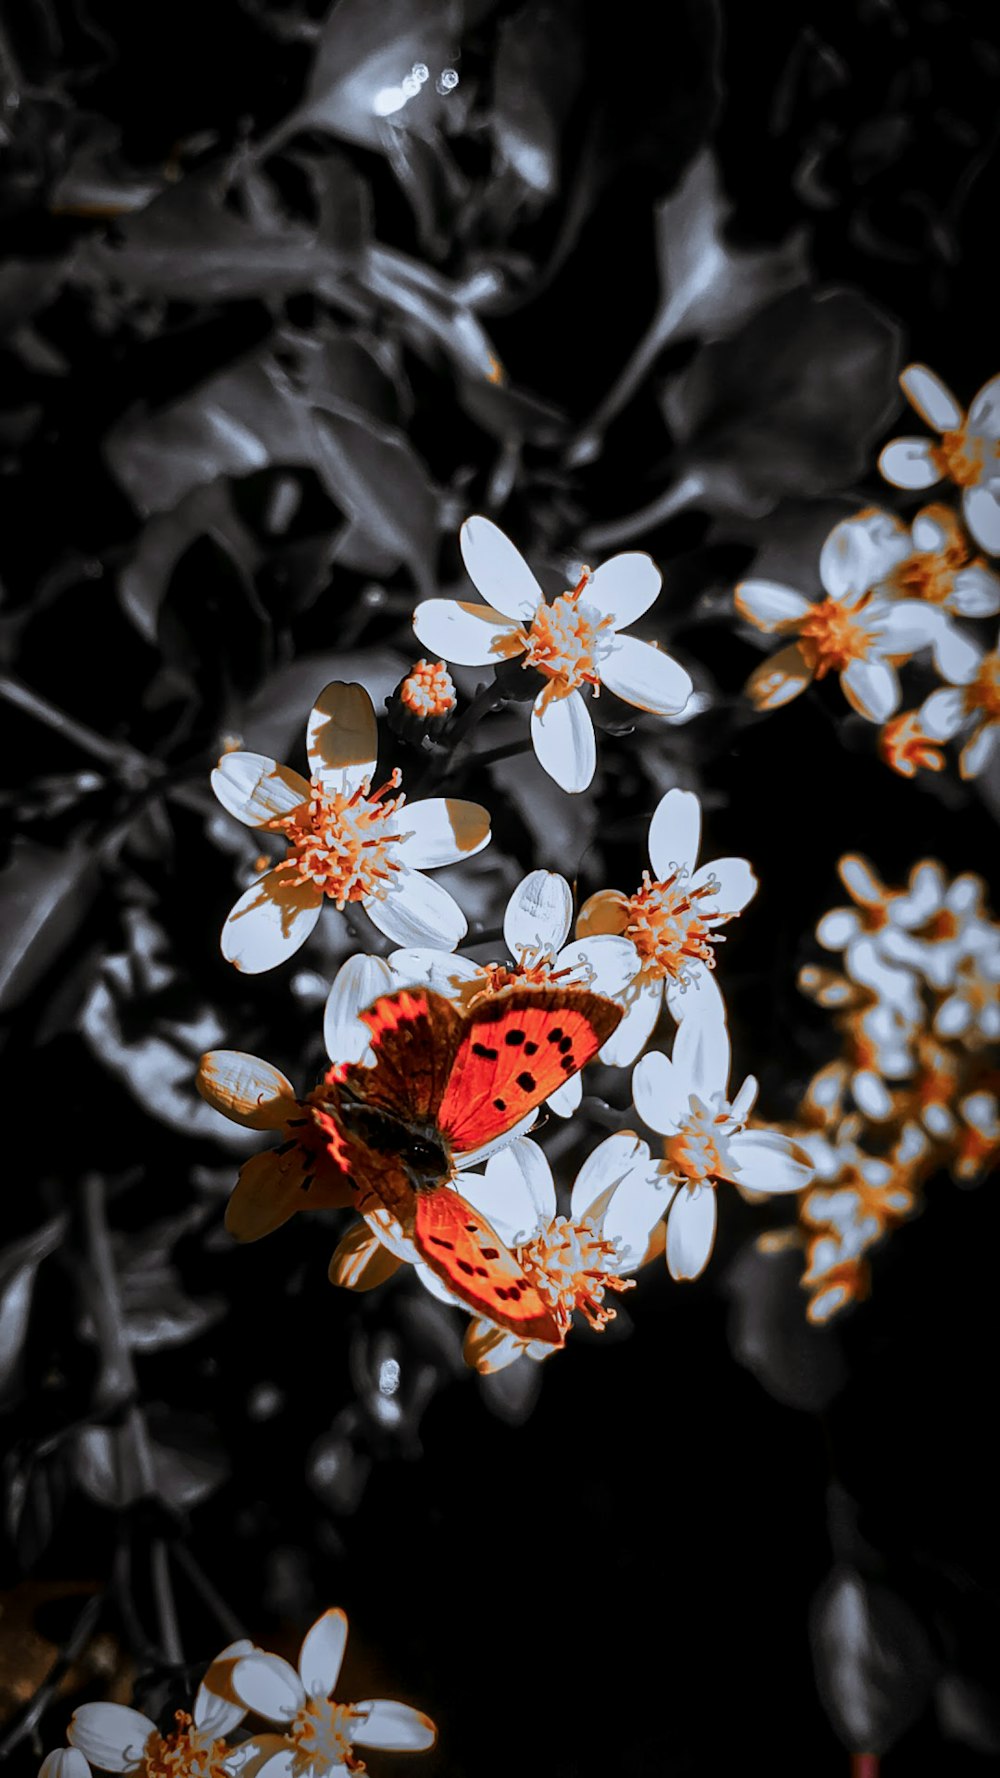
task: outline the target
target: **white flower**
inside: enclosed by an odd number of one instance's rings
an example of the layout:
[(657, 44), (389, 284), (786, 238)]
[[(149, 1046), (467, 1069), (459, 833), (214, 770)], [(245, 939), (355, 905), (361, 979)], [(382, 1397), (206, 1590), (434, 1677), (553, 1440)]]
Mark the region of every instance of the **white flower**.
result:
[[(497, 991), (516, 983), (584, 986), (608, 998), (621, 999), (640, 966), (633, 945), (625, 939), (607, 934), (567, 942), (572, 921), (573, 897), (569, 884), (559, 873), (537, 870), (526, 876), (511, 895), (504, 914), (503, 931), (512, 966), (479, 964), (458, 954), (415, 948), (397, 950), (388, 960), (401, 986), (423, 984), (467, 1007), (480, 993)], [(559, 1116), (568, 1116), (580, 1106), (583, 1079), (578, 1072), (550, 1095), (547, 1103)]]
[(965, 779), (977, 777), (988, 763), (1000, 741), (1000, 645), (988, 652), (972, 644), (968, 658), (941, 670), (949, 685), (932, 693), (918, 711), (918, 721), (925, 734), (934, 741), (949, 741), (963, 731), (968, 734), (960, 756), (960, 774)]
[[(615, 1314), (606, 1297), (630, 1287), (625, 1275), (640, 1267), (665, 1204), (664, 1184), (649, 1167), (649, 1147), (630, 1132), (618, 1132), (599, 1144), (582, 1166), (572, 1189), (568, 1215), (560, 1214), (551, 1170), (543, 1152), (532, 1140), (520, 1139), (490, 1159), (483, 1175), (465, 1174), (458, 1184), (463, 1197), (486, 1219), (504, 1245), (508, 1247), (565, 1332), (578, 1311), (593, 1328), (602, 1328)], [(496, 1371), (525, 1353), (538, 1361), (558, 1350), (551, 1343), (526, 1341), (479, 1315), (470, 1324), (465, 1344), (466, 1360), (481, 1372)], [(430, 1293), (455, 1306), (464, 1306), (422, 1261), (417, 1272)]]
[(881, 584), (881, 590), (903, 597), (915, 597), (940, 606), (949, 613), (972, 618), (989, 617), (1000, 611), (1000, 575), (988, 568), (982, 558), (973, 556), (955, 512), (941, 504), (933, 504), (919, 511), (908, 530), (902, 520), (889, 515), (907, 552), (896, 562)]
[[(176, 1712), (177, 1730), (164, 1736), (152, 1720), (139, 1711), (117, 1703), (87, 1703), (75, 1710), (66, 1734), (70, 1743), (90, 1764), (110, 1773), (137, 1774), (141, 1778), (160, 1778), (168, 1770), (177, 1778), (229, 1778), (247, 1758), (244, 1747), (229, 1748), (222, 1739), (245, 1718), (246, 1706), (212, 1688), (214, 1669), (227, 1676), (254, 1645), (244, 1638), (228, 1646), (218, 1658), (198, 1690), (192, 1713)], [(62, 1766), (59, 1771), (45, 1772), (45, 1778), (87, 1778), (84, 1772)]]
[(70, 1747), (64, 1747), (53, 1750), (45, 1756), (39, 1768), (38, 1778), (91, 1778), (91, 1766), (80, 1750)]
[(246, 1654), (233, 1668), (232, 1687), (247, 1708), (281, 1728), (283, 1745), (259, 1766), (255, 1778), (325, 1778), (326, 1774), (357, 1769), (354, 1747), (373, 1747), (387, 1750), (422, 1751), (434, 1745), (437, 1728), (425, 1714), (405, 1704), (377, 1698), (354, 1704), (337, 1703), (332, 1696), (338, 1681), (348, 1633), (347, 1616), (336, 1607), (325, 1612), (307, 1633), (301, 1648), (297, 1670), (281, 1657), (258, 1651)]
[(932, 646), (938, 665), (960, 665), (968, 659), (971, 643), (950, 624), (942, 608), (914, 598), (899, 598), (892, 587), (883, 585), (912, 551), (912, 541), (892, 515), (871, 507), (834, 527), (820, 552), (819, 575), (827, 597), (816, 604), (794, 589), (769, 581), (749, 579), (735, 589), (737, 611), (763, 631), (797, 638), (753, 671), (744, 689), (759, 709), (779, 708), (831, 671), (838, 673), (843, 693), (855, 710), (872, 722), (882, 723), (898, 709), (901, 693), (894, 662)]
[(912, 869), (908, 891), (889, 890), (880, 880), (870, 864), (859, 855), (848, 854), (838, 861), (838, 873), (856, 905), (852, 908), (840, 907), (829, 910), (821, 919), (816, 930), (817, 941), (828, 950), (843, 952), (845, 972), (851, 981), (868, 989), (895, 1010), (902, 1024), (918, 1030), (925, 1020), (916, 976), (898, 953), (897, 935), (925, 923), (933, 896), (933, 887), (919, 865)]
[(694, 688), (689, 675), (672, 657), (650, 644), (619, 633), (653, 605), (661, 585), (661, 574), (647, 555), (633, 552), (615, 556), (593, 572), (585, 569), (577, 586), (547, 604), (535, 576), (516, 547), (492, 521), (479, 515), (464, 522), (459, 539), (467, 573), (488, 604), (433, 598), (416, 607), (413, 626), (422, 645), (450, 662), (478, 667), (524, 655), (523, 665), (535, 668), (546, 681), (532, 705), (531, 736), (539, 764), (566, 792), (586, 790), (596, 769), (596, 745), (591, 715), (579, 688), (604, 686), (638, 708), (669, 717), (682, 711)]
[(806, 1152), (787, 1137), (774, 1131), (745, 1129), (758, 1089), (754, 1077), (748, 1077), (731, 1103), (726, 1098), (730, 1064), (730, 1043), (725, 1021), (715, 1009), (687, 1016), (678, 1029), (671, 1059), (656, 1051), (645, 1054), (633, 1073), (633, 1099), (641, 1118), (664, 1137), (661, 1173), (674, 1189), (667, 1214), (666, 1258), (674, 1279), (696, 1278), (706, 1266), (714, 1244), (717, 1217), (716, 1186), (723, 1179), (755, 1193), (781, 1193), (802, 1191), (811, 1181), (813, 1169)]
[(597, 934), (619, 935), (634, 948), (637, 970), (630, 986), (619, 996), (627, 1011), (600, 1053), (602, 1061), (615, 1066), (629, 1066), (642, 1050), (656, 1023), (664, 998), (675, 1020), (710, 1003), (721, 1013), (721, 996), (714, 980), (715, 946), (722, 941), (717, 929), (744, 910), (757, 889), (757, 881), (746, 859), (730, 857), (697, 866), (701, 835), (701, 806), (696, 794), (675, 788), (664, 795), (651, 818), (648, 840), (652, 874), (645, 872), (641, 887), (630, 897), (615, 890), (600, 891), (586, 900), (577, 922), (577, 934), (592, 941)]
[(377, 754), (377, 726), (372, 701), (362, 685), (333, 682), (320, 693), (306, 729), (311, 780), (259, 753), (224, 753), (211, 777), (214, 791), (228, 812), (251, 827), (282, 833), (289, 844), (288, 856), (240, 897), (228, 916), (222, 932), (222, 954), (242, 971), (257, 973), (271, 969), (294, 954), (313, 930), (325, 898), (341, 908), (360, 902), (376, 926), (397, 944), (435, 944), (451, 950), (467, 932), (465, 917), (451, 895), (423, 873), (477, 853), (490, 841), (489, 815), (479, 804), (438, 797), (404, 807), (404, 796), (385, 796), (400, 786), (398, 769), (380, 789), (371, 789)]
[(978, 392), (966, 415), (948, 387), (924, 364), (912, 364), (899, 377), (904, 393), (921, 418), (941, 436), (938, 444), (917, 436), (893, 439), (880, 454), (879, 467), (885, 478), (897, 487), (924, 491), (946, 477), (961, 489), (963, 518), (977, 544), (992, 555), (1000, 551), (1000, 377), (991, 378)]

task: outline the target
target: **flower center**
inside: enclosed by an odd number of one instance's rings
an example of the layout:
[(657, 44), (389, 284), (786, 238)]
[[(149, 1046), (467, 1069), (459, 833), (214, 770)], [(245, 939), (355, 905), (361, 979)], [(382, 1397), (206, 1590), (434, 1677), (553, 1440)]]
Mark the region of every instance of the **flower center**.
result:
[(690, 872), (683, 866), (663, 881), (653, 881), (649, 872), (644, 872), (642, 886), (626, 903), (624, 936), (633, 943), (640, 957), (647, 978), (667, 977), (682, 984), (686, 982), (689, 965), (699, 961), (710, 969), (715, 967), (714, 945), (725, 940), (711, 929), (735, 916), (729, 914), (703, 911), (701, 903), (720, 893), (720, 883), (713, 877), (693, 888), (688, 886)]
[(364, 1762), (353, 1753), (350, 1731), (357, 1714), (351, 1706), (339, 1704), (328, 1698), (310, 1698), (294, 1719), (287, 1732), (294, 1751), (294, 1773), (299, 1774), (311, 1773), (320, 1774), (345, 1766), (349, 1771), (360, 1773), (366, 1770)]
[(830, 671), (843, 672), (852, 661), (867, 658), (873, 637), (858, 618), (856, 609), (847, 610), (840, 601), (828, 599), (813, 607), (801, 623), (798, 637), (800, 652), (816, 679), (821, 679)]
[(670, 1171), (689, 1183), (713, 1183), (720, 1177), (728, 1176), (728, 1168), (716, 1134), (707, 1123), (709, 1114), (696, 1113), (677, 1134), (664, 1139), (664, 1158)]
[(972, 486), (978, 483), (982, 476), (987, 456), (988, 440), (962, 429), (944, 433), (936, 446), (932, 447), (931, 454), (932, 459), (943, 475), (960, 487)]
[(589, 579), (589, 573), (585, 573), (575, 589), (556, 598), (551, 605), (541, 603), (527, 632), (523, 665), (533, 667), (557, 685), (561, 693), (566, 693), (586, 682), (598, 689), (601, 680), (595, 660), (604, 654), (612, 624), (611, 616), (600, 617), (595, 609), (581, 600), (581, 595)]
[(422, 659), (416, 663), (400, 688), (400, 700), (416, 715), (424, 719), (445, 716), (455, 709), (457, 701), (454, 684), (446, 667), (441, 663), (429, 663)]
[(151, 1734), (144, 1750), (142, 1768), (143, 1778), (230, 1778), (226, 1763), (233, 1751), (224, 1739), (212, 1740), (202, 1738), (194, 1727), (191, 1715), (183, 1711), (176, 1711), (177, 1730), (169, 1735)]
[(604, 1301), (606, 1291), (621, 1292), (633, 1287), (635, 1280), (618, 1277), (619, 1251), (618, 1242), (603, 1238), (589, 1218), (572, 1219), (559, 1215), (525, 1246), (517, 1250), (517, 1258), (527, 1276), (554, 1313), (561, 1326), (568, 1327), (574, 1310), (579, 1310), (592, 1328), (599, 1330), (616, 1317), (616, 1310)]
[(969, 711), (982, 711), (985, 718), (990, 722), (1000, 720), (1000, 652), (994, 651), (983, 658), (976, 677), (965, 689), (965, 703)]
[(369, 792), (367, 780), (350, 795), (330, 791), (314, 779), (310, 800), (268, 823), (269, 828), (283, 832), (289, 844), (289, 854), (277, 868), (289, 872), (288, 882), (297, 885), (311, 883), (342, 909), (349, 902), (383, 897), (392, 872), (401, 867), (390, 851), (408, 836), (398, 831), (396, 820), (405, 800), (404, 795), (382, 801), (388, 791), (397, 789), (402, 777), (397, 767), (387, 782), (374, 792)]

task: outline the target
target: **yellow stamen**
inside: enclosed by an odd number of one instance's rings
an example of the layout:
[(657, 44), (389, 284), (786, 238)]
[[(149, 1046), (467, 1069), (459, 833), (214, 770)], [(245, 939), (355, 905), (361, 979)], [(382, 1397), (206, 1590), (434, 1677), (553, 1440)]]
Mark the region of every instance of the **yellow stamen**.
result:
[(144, 1750), (141, 1772), (144, 1778), (229, 1778), (226, 1762), (233, 1752), (224, 1739), (204, 1738), (194, 1726), (191, 1715), (180, 1710), (174, 1713), (178, 1729), (170, 1735), (151, 1734)]
[(284, 834), (291, 850), (278, 869), (291, 873), (287, 881), (295, 885), (311, 883), (342, 910), (347, 903), (384, 896), (393, 871), (400, 869), (400, 861), (390, 854), (408, 835), (397, 830), (397, 817), (405, 802), (404, 795), (382, 802), (387, 792), (396, 789), (402, 779), (398, 767), (378, 790), (369, 792), (367, 780), (351, 794), (330, 791), (314, 779), (311, 798), (287, 814), (273, 818), (267, 826)]
[(400, 688), (400, 699), (414, 714), (424, 719), (445, 716), (455, 708), (457, 702), (454, 684), (446, 667), (440, 663), (429, 663), (421, 658), (414, 666)]
[(358, 1720), (358, 1713), (351, 1706), (338, 1704), (332, 1699), (310, 1698), (296, 1716), (286, 1732), (294, 1750), (296, 1777), (310, 1773), (320, 1776), (333, 1768), (345, 1767), (352, 1772), (361, 1773), (366, 1770), (365, 1764), (353, 1751), (350, 1732), (352, 1723)]
[(801, 622), (798, 641), (801, 654), (816, 679), (821, 679), (830, 671), (843, 672), (853, 661), (867, 659), (873, 638), (872, 632), (865, 628), (857, 607), (847, 608), (839, 601), (828, 599), (813, 607)]
[(988, 454), (998, 455), (996, 444), (977, 435), (971, 434), (964, 427), (943, 434), (939, 443), (931, 448), (931, 458), (941, 474), (960, 487), (974, 486), (981, 480)]
[(572, 1219), (560, 1215), (523, 1247), (517, 1250), (517, 1258), (529, 1279), (552, 1310), (561, 1327), (568, 1327), (574, 1310), (579, 1310), (593, 1329), (600, 1330), (616, 1316), (616, 1310), (604, 1301), (606, 1291), (621, 1292), (633, 1287), (635, 1281), (617, 1276), (618, 1244), (603, 1237), (589, 1218)]
[(650, 979), (667, 978), (683, 983), (689, 964), (700, 962), (710, 969), (715, 967), (714, 945), (725, 941), (712, 928), (735, 916), (714, 910), (710, 913), (700, 908), (703, 901), (720, 893), (720, 883), (713, 876), (693, 889), (688, 886), (689, 872), (681, 868), (663, 881), (653, 881), (649, 872), (644, 872), (642, 886), (626, 903), (624, 934), (634, 945), (642, 961), (643, 973)]
[(603, 653), (603, 644), (612, 628), (612, 616), (599, 617), (596, 610), (580, 598), (590, 578), (589, 571), (585, 571), (576, 587), (556, 598), (551, 605), (540, 603), (525, 639), (525, 653), (522, 665), (533, 667), (551, 681), (562, 695), (586, 682), (599, 691), (600, 677), (596, 661)]

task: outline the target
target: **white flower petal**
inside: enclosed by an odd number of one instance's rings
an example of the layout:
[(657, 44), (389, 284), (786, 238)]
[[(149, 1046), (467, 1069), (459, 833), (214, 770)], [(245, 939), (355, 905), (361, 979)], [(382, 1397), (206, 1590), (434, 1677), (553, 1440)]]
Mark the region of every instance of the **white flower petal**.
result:
[(327, 1698), (333, 1695), (339, 1675), (348, 1636), (348, 1621), (345, 1612), (339, 1608), (330, 1608), (312, 1625), (303, 1642), (299, 1659), (299, 1674), (305, 1691), (310, 1697)]
[(460, 943), (467, 931), (467, 922), (456, 901), (440, 884), (404, 863), (392, 873), (383, 895), (364, 902), (372, 923), (398, 946), (451, 950)]
[(359, 953), (348, 959), (340, 969), (328, 995), (324, 1015), (324, 1039), (329, 1059), (335, 1063), (360, 1062), (370, 1048), (371, 1032), (358, 1016), (359, 1011), (368, 1007), (380, 996), (394, 991), (400, 984), (388, 962), (381, 958)]
[(659, 1051), (650, 1051), (643, 1056), (636, 1066), (632, 1076), (632, 1092), (634, 1105), (641, 1118), (652, 1129), (663, 1135), (675, 1135), (690, 1113), (689, 1090), (684, 1077), (668, 1058)]
[(952, 532), (948, 525), (938, 516), (942, 509), (938, 507), (929, 507), (921, 510), (914, 518), (911, 529), (912, 541), (915, 549), (921, 553), (934, 554), (940, 553), (947, 548), (952, 539)]
[(730, 1068), (730, 1042), (726, 1021), (711, 1008), (707, 1007), (701, 1016), (692, 1015), (685, 1018), (678, 1028), (671, 1059), (682, 1090), (687, 1098), (695, 1094), (706, 1106), (725, 1098)]
[(310, 935), (319, 919), (324, 895), (311, 883), (296, 885), (290, 882), (288, 873), (276, 868), (268, 873), (242, 895), (230, 911), (221, 934), (222, 955), (238, 969), (249, 974), (262, 973), (278, 966), (295, 954)]
[(255, 1651), (237, 1661), (232, 1673), (232, 1686), (235, 1693), (248, 1708), (271, 1722), (289, 1722), (306, 1703), (306, 1694), (299, 1676), (287, 1661), (275, 1655)]
[(935, 643), (941, 633), (951, 627), (941, 608), (914, 600), (901, 600), (893, 603), (872, 602), (867, 609), (870, 629), (879, 636), (881, 652), (892, 655), (913, 654)]
[(400, 844), (400, 853), (410, 867), (418, 870), (441, 867), (475, 855), (490, 842), (490, 817), (488, 811), (476, 803), (450, 798), (432, 798), (406, 805), (398, 817), (399, 829), (408, 836)]
[(1000, 577), (980, 563), (974, 563), (959, 570), (954, 577), (953, 587), (949, 602), (951, 607), (960, 614), (972, 618), (991, 616), (1000, 611)]
[(198, 1072), (198, 1090), (205, 1100), (224, 1115), (245, 1127), (258, 1130), (280, 1129), (294, 1110), (296, 1099), (292, 1085), (281, 1072), (262, 1059), (244, 1052), (228, 1050), (212, 1050), (202, 1056)]
[(709, 1015), (726, 1018), (725, 1002), (714, 971), (709, 970), (700, 964), (692, 966), (683, 982), (666, 982), (666, 1001), (667, 1007), (676, 1024), (680, 1025), (689, 1016), (705, 1017)]
[(386, 1750), (422, 1751), (432, 1747), (436, 1739), (435, 1724), (422, 1712), (402, 1703), (381, 1699), (363, 1701), (353, 1707), (355, 1713), (364, 1713), (364, 1721), (353, 1721), (351, 1727), (352, 1744)]
[(448, 1307), (462, 1309), (468, 1312), (468, 1306), (434, 1273), (426, 1262), (419, 1259), (413, 1268), (422, 1286), (433, 1296)]
[[(616, 1188), (635, 1169), (649, 1168), (651, 1164), (648, 1144), (630, 1131), (621, 1131), (607, 1137), (589, 1154), (578, 1172), (571, 1191), (570, 1212), (575, 1219), (588, 1215), (605, 1195)], [(661, 1200), (660, 1211), (664, 1208), (665, 1200)]]
[(982, 658), (982, 648), (965, 632), (946, 620), (939, 627), (933, 639), (933, 656), (935, 665), (941, 676), (952, 684), (968, 684), (975, 676)]
[(718, 883), (718, 890), (700, 901), (700, 908), (704, 914), (722, 913), (731, 916), (739, 914), (747, 905), (757, 891), (758, 881), (748, 861), (737, 857), (725, 857), (705, 864), (695, 872), (690, 885), (692, 892), (712, 878)]
[(135, 1770), (142, 1764), (145, 1747), (151, 1735), (156, 1733), (156, 1725), (145, 1715), (127, 1706), (112, 1703), (99, 1702), (80, 1705), (72, 1716), (67, 1731), (67, 1740), (90, 1762), (107, 1772), (122, 1773)]
[(900, 384), (911, 405), (926, 423), (939, 432), (953, 431), (962, 425), (963, 412), (955, 397), (938, 375), (921, 362), (907, 366), (900, 376)]
[(950, 741), (962, 726), (966, 713), (966, 702), (960, 689), (943, 688), (931, 694), (919, 711), (919, 727), (932, 739), (938, 741)]
[(858, 713), (875, 723), (882, 723), (897, 710), (901, 695), (898, 679), (894, 670), (887, 662), (879, 660), (853, 660), (840, 676), (841, 687), (847, 700)]
[(551, 1169), (543, 1151), (535, 1142), (523, 1138), (513, 1142), (491, 1158), (486, 1167), (486, 1181), (491, 1192), (500, 1188), (508, 1193), (511, 1201), (523, 1202), (525, 1191), (531, 1204), (535, 1227), (543, 1227), (556, 1215), (557, 1205)]
[(800, 1191), (809, 1185), (814, 1175), (814, 1169), (804, 1152), (790, 1139), (777, 1132), (754, 1130), (739, 1133), (730, 1139), (729, 1151), (738, 1169), (738, 1183), (753, 1190), (774, 1194)]
[(827, 538), (820, 553), (819, 572), (823, 586), (832, 599), (855, 601), (886, 577), (892, 569), (913, 552), (909, 532), (894, 515), (876, 508), (870, 508), (857, 515), (836, 525)]
[(499, 527), (486, 517), (475, 515), (465, 521), (460, 530), (460, 547), (466, 570), (477, 589), (494, 609), (517, 622), (530, 622), (542, 597), (541, 587), (521, 553)]
[(567, 880), (556, 872), (537, 870), (530, 873), (520, 882), (508, 901), (503, 922), (504, 939), (511, 958), (518, 962), (523, 951), (558, 950), (563, 944), (570, 929), (573, 909), (573, 895)]
[(1000, 723), (993, 722), (983, 725), (962, 750), (960, 757), (960, 775), (967, 780), (976, 777), (984, 770), (1000, 740)]
[(660, 571), (649, 555), (641, 552), (626, 552), (609, 559), (594, 571), (582, 595), (585, 602), (596, 609), (602, 617), (612, 617), (614, 631), (626, 628), (641, 617), (654, 603), (659, 593), (662, 582)]
[(518, 625), (503, 617), (490, 606), (449, 599), (428, 599), (417, 606), (413, 618), (413, 627), (418, 640), (429, 653), (459, 665), (477, 666), (495, 664), (524, 650), (524, 641)]
[(700, 800), (695, 793), (675, 788), (667, 792), (661, 799), (651, 818), (648, 837), (649, 855), (655, 878), (662, 881), (678, 870), (695, 871), (700, 846), (702, 821)]
[(889, 1117), (893, 1110), (892, 1098), (881, 1076), (870, 1069), (859, 1070), (852, 1076), (851, 1087), (853, 1098), (859, 1110), (867, 1117), (876, 1121), (881, 1121)]
[(625, 1007), (624, 1015), (615, 1030), (599, 1051), (600, 1060), (609, 1066), (624, 1067), (631, 1065), (644, 1047), (655, 1026), (663, 1004), (663, 981), (637, 977), (619, 997)]
[(212, 788), (220, 803), (231, 815), (250, 826), (264, 826), (273, 818), (287, 814), (311, 796), (310, 784), (300, 774), (264, 755), (250, 752), (236, 751), (222, 755), (211, 777)]
[(192, 1713), (194, 1724), (203, 1734), (211, 1738), (222, 1738), (241, 1722), (246, 1714), (245, 1707), (231, 1695), (229, 1684), (231, 1672), (236, 1659), (253, 1651), (253, 1644), (248, 1638), (242, 1638), (227, 1645), (211, 1665), (197, 1691)]
[(878, 460), (878, 467), (884, 478), (895, 486), (913, 490), (922, 490), (932, 487), (941, 479), (941, 472), (932, 455), (933, 447), (930, 441), (916, 437), (902, 437), (893, 440), (883, 449)]
[(746, 681), (744, 692), (758, 710), (769, 710), (779, 708), (791, 701), (808, 687), (812, 680), (812, 670), (806, 663), (797, 643), (793, 642), (756, 667)]
[(73, 1747), (63, 1747), (51, 1751), (43, 1760), (39, 1769), (38, 1778), (92, 1778), (90, 1765), (82, 1752)]
[(746, 1077), (730, 1105), (730, 1114), (735, 1122), (743, 1123), (749, 1118), (756, 1100), (759, 1089), (759, 1084), (755, 1076), (751, 1074)]
[(613, 1193), (601, 1225), (603, 1238), (620, 1243), (618, 1269), (622, 1273), (636, 1269), (642, 1261), (652, 1232), (671, 1202), (672, 1188), (652, 1164), (634, 1166), (622, 1179)]
[(374, 773), (377, 761), (378, 737), (375, 713), (370, 695), (360, 683), (334, 681), (327, 685), (316, 700), (307, 724), (307, 751), (313, 778), (319, 780), (328, 791), (350, 795)]
[(994, 440), (1000, 439), (1000, 374), (987, 381), (978, 392), (971, 405), (968, 416), (967, 431), (972, 435)]
[(1000, 555), (1000, 498), (992, 486), (980, 485), (963, 489), (962, 506), (964, 519), (970, 533), (980, 548), (992, 555)]
[(811, 608), (811, 601), (800, 593), (779, 583), (766, 580), (750, 579), (737, 584), (734, 596), (737, 611), (764, 633), (773, 633), (801, 619)]
[(715, 1238), (717, 1215), (716, 1192), (710, 1185), (681, 1186), (674, 1198), (667, 1221), (666, 1255), (668, 1267), (673, 1278), (679, 1281), (696, 1278), (704, 1269), (711, 1254)]
[(847, 908), (833, 908), (822, 916), (816, 928), (816, 940), (825, 948), (836, 951), (844, 949), (858, 934), (861, 930), (860, 918), (856, 910)]
[(394, 950), (387, 959), (393, 974), (395, 986), (426, 986), (450, 999), (458, 999), (469, 984), (479, 981), (484, 986), (487, 978), (484, 967), (461, 955), (430, 948), (412, 947)]
[(556, 696), (546, 687), (535, 700), (531, 717), (531, 736), (536, 756), (541, 766), (565, 791), (575, 794), (584, 791), (591, 783), (596, 767), (596, 743), (591, 715), (581, 694), (574, 689), (564, 696)]
[(639, 708), (656, 714), (669, 715), (682, 711), (693, 691), (693, 682), (686, 670), (667, 653), (634, 637), (616, 635), (613, 646), (600, 663), (601, 682), (621, 698)]
[(634, 946), (629, 940), (611, 935), (595, 935), (573, 941), (558, 952), (556, 958), (557, 971), (570, 970), (582, 974), (589, 972), (587, 984), (593, 992), (615, 999), (623, 994), (636, 975), (639, 967), (639, 958)]

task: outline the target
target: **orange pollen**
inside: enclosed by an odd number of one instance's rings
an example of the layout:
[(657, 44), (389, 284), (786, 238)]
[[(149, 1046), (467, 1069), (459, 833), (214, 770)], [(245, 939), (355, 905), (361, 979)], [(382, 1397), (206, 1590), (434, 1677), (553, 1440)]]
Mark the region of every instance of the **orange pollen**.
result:
[(701, 1114), (693, 1114), (677, 1135), (664, 1138), (664, 1158), (669, 1171), (692, 1183), (710, 1183), (727, 1174), (728, 1170), (711, 1127)]
[(311, 798), (283, 816), (272, 818), (267, 827), (283, 832), (290, 848), (287, 858), (276, 868), (290, 873), (287, 880), (294, 885), (312, 884), (342, 909), (348, 903), (384, 896), (392, 872), (400, 868), (400, 862), (390, 854), (408, 836), (397, 829), (397, 817), (405, 802), (403, 795), (382, 802), (388, 791), (397, 789), (402, 777), (397, 768), (378, 790), (370, 792), (366, 781), (351, 794), (328, 791), (320, 782), (313, 780)]
[(523, 1247), (517, 1250), (518, 1261), (563, 1328), (568, 1327), (574, 1310), (579, 1310), (593, 1329), (600, 1330), (616, 1316), (616, 1310), (604, 1301), (606, 1291), (622, 1292), (634, 1286), (634, 1280), (621, 1278), (617, 1273), (618, 1245), (600, 1234), (592, 1220), (586, 1217), (573, 1219), (560, 1215)]
[(644, 872), (642, 886), (626, 903), (624, 935), (633, 943), (642, 960), (644, 972), (650, 978), (666, 977), (684, 983), (690, 963), (700, 962), (710, 969), (715, 967), (714, 945), (725, 941), (712, 928), (735, 916), (717, 911), (703, 912), (700, 905), (704, 900), (720, 893), (720, 884), (713, 876), (693, 889), (688, 886), (689, 873), (684, 867), (663, 881), (653, 881), (649, 872)]
[(358, 1719), (358, 1713), (349, 1705), (342, 1705), (328, 1698), (310, 1698), (296, 1716), (287, 1731), (287, 1736), (294, 1749), (295, 1758), (294, 1771), (296, 1775), (309, 1773), (321, 1774), (344, 1767), (353, 1772), (365, 1772), (365, 1762), (353, 1753), (350, 1731), (352, 1722)]
[(873, 637), (859, 619), (857, 607), (846, 609), (840, 601), (828, 599), (813, 607), (801, 622), (798, 639), (800, 652), (816, 679), (821, 679), (830, 671), (843, 672), (853, 661), (867, 658)]
[(959, 936), (960, 922), (954, 912), (947, 908), (941, 908), (923, 929), (923, 937), (932, 942), (947, 942)]
[(230, 1778), (226, 1763), (233, 1751), (224, 1739), (204, 1739), (195, 1728), (190, 1713), (175, 1711), (176, 1731), (169, 1735), (151, 1734), (144, 1750), (141, 1772), (144, 1778)]
[(540, 603), (525, 639), (525, 653), (522, 665), (533, 667), (554, 683), (563, 694), (587, 682), (599, 689), (600, 675), (596, 662), (606, 651), (604, 645), (609, 638), (613, 621), (610, 616), (600, 617), (595, 609), (580, 599), (589, 577), (586, 572), (574, 590), (560, 595), (551, 605)]
[(399, 695), (404, 705), (416, 715), (424, 719), (445, 716), (456, 707), (457, 700), (454, 684), (446, 667), (441, 663), (429, 663), (421, 658), (414, 666), (402, 684)]
[(961, 428), (943, 434), (939, 443), (931, 449), (932, 460), (941, 473), (959, 487), (974, 486), (980, 481), (988, 456), (998, 454), (996, 444)]
[(920, 728), (915, 711), (909, 711), (889, 720), (881, 729), (878, 743), (881, 756), (886, 763), (901, 775), (912, 778), (919, 769), (941, 771), (945, 764), (943, 752), (929, 740)]
[(1000, 652), (995, 651), (982, 658), (976, 678), (963, 690), (967, 711), (981, 711), (988, 722), (1000, 720)]

